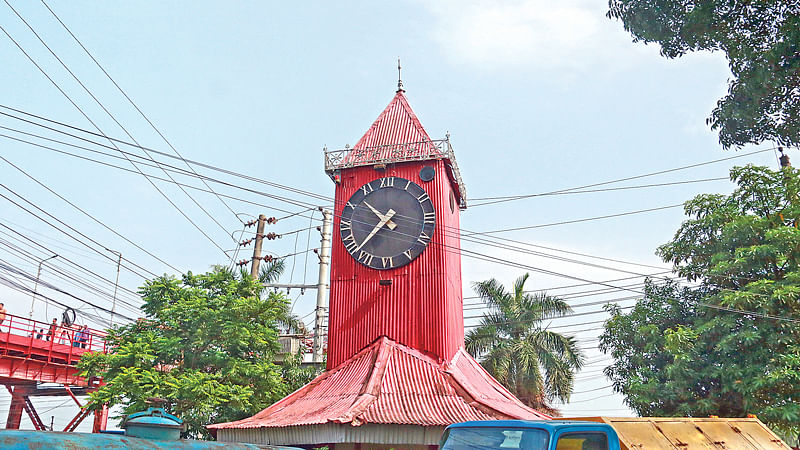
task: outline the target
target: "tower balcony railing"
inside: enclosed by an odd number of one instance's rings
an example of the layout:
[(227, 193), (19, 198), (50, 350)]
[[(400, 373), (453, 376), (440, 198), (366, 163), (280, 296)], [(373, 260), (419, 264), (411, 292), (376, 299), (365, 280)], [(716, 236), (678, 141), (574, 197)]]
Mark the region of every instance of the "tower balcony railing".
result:
[(459, 199), (459, 208), (466, 209), (466, 189), (460, 174), (453, 149), (448, 136), (444, 139), (395, 144), (390, 144), (360, 148), (346, 146), (344, 149), (334, 150), (324, 149), (325, 163), (325, 171), (335, 181), (335, 173), (343, 169), (365, 166), (379, 166), (406, 162), (439, 159), (446, 160), (448, 169), (458, 187)]

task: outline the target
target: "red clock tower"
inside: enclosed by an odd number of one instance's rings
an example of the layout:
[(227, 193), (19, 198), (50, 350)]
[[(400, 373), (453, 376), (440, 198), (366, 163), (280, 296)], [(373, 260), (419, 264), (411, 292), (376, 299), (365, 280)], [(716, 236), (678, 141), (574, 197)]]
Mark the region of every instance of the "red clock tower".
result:
[(527, 407), (492, 377), (464, 350), (460, 250), (459, 212), (467, 207), (465, 190), (449, 140), (431, 140), (399, 87), (394, 98), (354, 147), (325, 152), (325, 171), (335, 183), (334, 228), (331, 267), (327, 370), (305, 386), (252, 417), (229, 423), (209, 425), (220, 441), (368, 450), (435, 448), (445, 426), (467, 420), (511, 419), (550, 419), (545, 415)]
[[(398, 90), (394, 98), (355, 146), (344, 150), (326, 152), (326, 171), (335, 182), (334, 235), (332, 251), (330, 305), (327, 369), (336, 367), (379, 337), (383, 336), (444, 361), (452, 358), (463, 343), (462, 288), (460, 257), (459, 210), (466, 208), (465, 191), (449, 140), (431, 140), (409, 105), (403, 90)], [(393, 218), (383, 224), (367, 242), (361, 245), (389, 211), (394, 211)]]

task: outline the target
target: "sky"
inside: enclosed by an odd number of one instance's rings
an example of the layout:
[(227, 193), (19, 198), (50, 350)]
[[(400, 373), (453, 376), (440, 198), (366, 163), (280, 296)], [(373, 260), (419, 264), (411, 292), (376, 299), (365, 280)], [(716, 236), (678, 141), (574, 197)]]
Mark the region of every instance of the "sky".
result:
[[(329, 206), (335, 187), (323, 170), (323, 148), (339, 149), (356, 142), (393, 97), (397, 83), (397, 58), (401, 58), (403, 84), (410, 104), (433, 139), (450, 136), (467, 190), (468, 208), (461, 214), (462, 232), (489, 232), (506, 246), (462, 242), (462, 248), (508, 262), (503, 264), (462, 257), (466, 327), (474, 326), (483, 310), (471, 287), (474, 282), (495, 278), (508, 286), (525, 271), (532, 274), (525, 287), (564, 297), (578, 314), (547, 323), (550, 328), (576, 337), (587, 358), (569, 403), (556, 405), (564, 415), (633, 415), (601, 372), (612, 360), (597, 349), (603, 318), (602, 301), (631, 306), (645, 275), (668, 276), (669, 267), (654, 254), (657, 247), (669, 241), (684, 218), (680, 204), (702, 192), (730, 193), (729, 168), (745, 164), (779, 166), (771, 143), (724, 151), (704, 120), (726, 89), (730, 73), (722, 53), (690, 54), (673, 61), (660, 56), (657, 46), (634, 43), (621, 24), (605, 17), (606, 2), (582, 0), (419, 1), (375, 2), (103, 2), (46, 0), (0, 3), (0, 106), (0, 112), (33, 119), (7, 107), (99, 134), (138, 144), (157, 151), (172, 154), (252, 177), (248, 180), (194, 165), (193, 170), (229, 184), (209, 183), (216, 195), (195, 178), (173, 175), (191, 198), (172, 182), (146, 178), (136, 170), (166, 179), (160, 169), (131, 165), (113, 148), (104, 148), (1, 114), (0, 120), (0, 194), (39, 214), (39, 219), (0, 196), (0, 258), (0, 262), (35, 276), (39, 261), (55, 253), (60, 256), (43, 264), (41, 280), (95, 304), (90, 306), (42, 286), (40, 292), (79, 309), (79, 322), (102, 328), (109, 325), (118, 251), (124, 255), (116, 313), (135, 319), (140, 302), (135, 292), (149, 274), (198, 272), (248, 256), (251, 246), (234, 255), (238, 242), (254, 234), (241, 223), (261, 214), (281, 219), (266, 229), (283, 236), (263, 245), (268, 254), (288, 257), (283, 283), (316, 284), (319, 216), (315, 206)], [(62, 428), (77, 410), (63, 399), (35, 401), (44, 420)], [(0, 283), (0, 299), (12, 315), (29, 316), (32, 297)], [(311, 324), (316, 292), (289, 291), (295, 313)], [(38, 299), (33, 307), (33, 319), (47, 321), (61, 310)], [(46, 8), (47, 4), (112, 78), (112, 82)], [(78, 83), (12, 10), (9, 3), (74, 74)], [(32, 288), (32, 281), (3, 269), (0, 276)], [(528, 195), (523, 199), (496, 203), (482, 199)], [(68, 155), (64, 151), (122, 167), (127, 171)], [(117, 155), (117, 159), (67, 145), (78, 145)], [(1, 394), (0, 416), (8, 409), (9, 395)], [(134, 155), (147, 157), (139, 148), (119, 146)], [(85, 216), (42, 185), (86, 211)], [(150, 153), (162, 161), (182, 167), (184, 163)], [(57, 270), (80, 277), (81, 282), (62, 278)], [(63, 142), (44, 141), (22, 131)]]

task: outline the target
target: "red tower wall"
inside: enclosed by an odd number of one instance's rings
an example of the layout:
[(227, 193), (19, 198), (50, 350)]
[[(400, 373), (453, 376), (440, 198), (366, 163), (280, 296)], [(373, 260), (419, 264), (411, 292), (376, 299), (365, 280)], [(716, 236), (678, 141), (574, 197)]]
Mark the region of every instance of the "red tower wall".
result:
[[(443, 159), (389, 165), (385, 170), (376, 170), (371, 165), (342, 170), (340, 183), (336, 188), (331, 273), (330, 306), (328, 336), (327, 369), (337, 366), (381, 336), (386, 336), (408, 346), (433, 355), (442, 360), (450, 360), (464, 343), (458, 202), (453, 191), (455, 185), (450, 178)], [(430, 243), (420, 256), (405, 266), (390, 270), (376, 270), (365, 267), (350, 256), (342, 244), (339, 232), (339, 220), (344, 205), (354, 192), (367, 182), (387, 176), (406, 178), (422, 186), (430, 197), (436, 211), (436, 226)], [(419, 172), (423, 166), (433, 166), (437, 174), (433, 180), (425, 182), (420, 179)], [(393, 281), (387, 286), (378, 285), (381, 279)]]

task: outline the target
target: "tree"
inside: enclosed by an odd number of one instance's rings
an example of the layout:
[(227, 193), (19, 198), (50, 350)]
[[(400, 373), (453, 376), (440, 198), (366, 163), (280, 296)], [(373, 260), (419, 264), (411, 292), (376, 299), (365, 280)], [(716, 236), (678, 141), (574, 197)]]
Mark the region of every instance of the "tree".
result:
[(525, 293), (524, 286), (529, 275), (525, 274), (516, 280), (512, 292), (508, 292), (497, 280), (492, 279), (474, 284), (474, 289), (491, 310), (484, 314), (479, 326), (468, 332), (465, 338), (465, 349), (479, 359), (486, 370), (519, 398), (523, 403), (536, 409), (553, 412), (550, 401), (557, 399), (563, 402), (568, 400), (572, 391), (575, 372), (582, 367), (584, 359), (574, 339), (542, 328), (542, 321), (565, 315), (573, 311), (563, 300), (543, 293), (533, 295)]
[(695, 287), (679, 288), (674, 284), (659, 285), (649, 282), (643, 298), (628, 315), (615, 308), (601, 338), (601, 350), (611, 353), (615, 360), (605, 373), (612, 379), (616, 391), (624, 394), (628, 405), (642, 415), (743, 416), (752, 412), (768, 423), (783, 430), (800, 430), (800, 236), (798, 220), (800, 216), (800, 172), (790, 167), (775, 171), (760, 167), (732, 168), (731, 178), (738, 186), (731, 195), (700, 195), (684, 204), (689, 219), (682, 224), (672, 241), (660, 247), (657, 252), (665, 261), (673, 263), (678, 274), (697, 283)]
[(609, 0), (608, 17), (621, 20), (626, 30), (632, 34), (635, 42), (658, 43), (664, 56), (671, 58), (679, 57), (691, 51), (724, 51), (732, 74), (726, 96), (719, 100), (707, 121), (713, 129), (719, 130), (719, 141), (726, 148), (771, 140), (787, 145), (800, 145), (800, 3), (796, 0), (768, 0), (748, 1), (726, 0)]
[[(289, 313), (287, 298), (277, 292), (264, 293), (262, 284), (245, 273), (240, 274), (218, 267), (208, 273), (199, 275), (188, 273), (179, 280), (170, 276), (163, 276), (147, 282), (140, 290), (145, 318), (110, 330), (107, 340), (113, 350), (106, 354), (96, 353), (84, 356), (78, 365), (84, 376), (102, 376), (106, 384), (90, 395), (90, 407), (121, 404), (125, 414), (143, 410), (149, 397), (158, 397), (168, 400), (164, 408), (183, 419), (187, 425), (186, 437), (207, 438), (206, 424), (240, 419), (256, 413), (308, 381), (314, 375), (300, 369), (298, 358), (292, 358), (282, 367), (273, 363), (278, 348), (279, 325), (291, 327), (297, 323)], [(275, 273), (275, 267), (270, 267), (261, 274), (266, 278)]]

